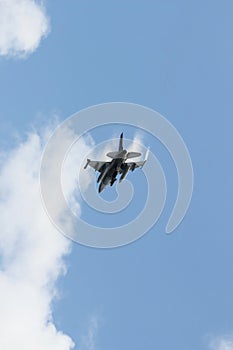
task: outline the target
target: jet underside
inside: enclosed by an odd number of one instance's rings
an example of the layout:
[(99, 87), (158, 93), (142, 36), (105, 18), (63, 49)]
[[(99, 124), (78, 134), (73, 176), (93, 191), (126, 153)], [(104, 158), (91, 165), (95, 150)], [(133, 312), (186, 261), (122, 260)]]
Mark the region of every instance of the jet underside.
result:
[(141, 154), (137, 152), (129, 152), (123, 149), (123, 132), (120, 136), (119, 145), (118, 151), (106, 153), (108, 157), (112, 158), (111, 162), (95, 161), (88, 159), (86, 164), (84, 168), (86, 169), (88, 165), (95, 169), (95, 171), (99, 171), (99, 175), (96, 183), (99, 183), (99, 190), (98, 188), (99, 193), (103, 191), (106, 186), (108, 185), (112, 186), (116, 181), (118, 175), (121, 175), (119, 181), (120, 183), (124, 179), (129, 171), (134, 171), (134, 169), (138, 167), (142, 168), (146, 161), (146, 160), (138, 162), (127, 162), (127, 159), (141, 156)]

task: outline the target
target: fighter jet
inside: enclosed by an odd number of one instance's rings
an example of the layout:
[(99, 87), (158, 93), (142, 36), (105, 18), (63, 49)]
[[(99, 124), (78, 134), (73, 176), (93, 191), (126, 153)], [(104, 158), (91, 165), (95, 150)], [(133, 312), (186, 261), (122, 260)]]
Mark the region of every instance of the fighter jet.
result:
[(123, 148), (123, 133), (120, 134), (119, 144), (118, 151), (112, 152), (105, 154), (113, 160), (108, 162), (102, 161), (93, 161), (87, 158), (87, 162), (83, 169), (85, 169), (90, 166), (100, 173), (96, 182), (100, 184), (98, 189), (99, 193), (103, 191), (106, 186), (108, 185), (112, 186), (117, 179), (117, 175), (119, 174), (121, 175), (119, 181), (120, 183), (124, 179), (129, 171), (133, 171), (138, 167), (142, 168), (147, 160), (149, 150), (148, 149), (146, 157), (144, 161), (134, 162), (125, 162), (130, 158), (135, 158), (141, 156), (141, 153), (135, 152), (129, 152)]

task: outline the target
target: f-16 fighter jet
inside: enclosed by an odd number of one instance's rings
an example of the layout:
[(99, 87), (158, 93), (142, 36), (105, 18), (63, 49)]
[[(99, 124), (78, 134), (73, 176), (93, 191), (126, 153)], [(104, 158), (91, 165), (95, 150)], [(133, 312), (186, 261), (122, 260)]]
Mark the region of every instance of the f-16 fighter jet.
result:
[(130, 158), (135, 158), (141, 156), (141, 153), (135, 152), (129, 152), (123, 148), (123, 133), (121, 133), (119, 142), (119, 146), (118, 151), (112, 152), (105, 154), (113, 160), (108, 162), (102, 161), (93, 161), (88, 158), (84, 169), (86, 169), (88, 165), (90, 166), (100, 173), (96, 182), (99, 183), (99, 190), (98, 188), (99, 193), (103, 191), (106, 186), (108, 185), (112, 186), (117, 179), (117, 175), (119, 174), (121, 175), (119, 181), (120, 183), (124, 179), (129, 171), (133, 171), (138, 167), (142, 168), (147, 160), (148, 152), (144, 161), (134, 162), (125, 162)]

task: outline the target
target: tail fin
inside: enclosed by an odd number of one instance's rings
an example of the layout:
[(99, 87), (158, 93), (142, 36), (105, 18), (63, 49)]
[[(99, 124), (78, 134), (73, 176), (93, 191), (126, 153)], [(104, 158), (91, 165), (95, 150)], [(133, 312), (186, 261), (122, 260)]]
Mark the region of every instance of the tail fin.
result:
[(123, 131), (120, 136), (119, 144), (119, 148), (118, 151), (121, 152), (123, 151)]

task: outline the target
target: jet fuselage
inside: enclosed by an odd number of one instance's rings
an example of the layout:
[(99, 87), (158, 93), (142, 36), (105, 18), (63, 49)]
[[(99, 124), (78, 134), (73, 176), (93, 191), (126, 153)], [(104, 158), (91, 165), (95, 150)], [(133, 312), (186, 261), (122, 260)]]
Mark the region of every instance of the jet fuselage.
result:
[(125, 162), (125, 159), (123, 158), (116, 158), (111, 161), (110, 164), (107, 165), (102, 168), (104, 169), (100, 169), (100, 174), (98, 179), (97, 182), (100, 182), (99, 188), (99, 192), (102, 192), (105, 187), (109, 184), (112, 186), (116, 180), (116, 178), (122, 168), (122, 166)]

